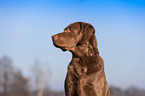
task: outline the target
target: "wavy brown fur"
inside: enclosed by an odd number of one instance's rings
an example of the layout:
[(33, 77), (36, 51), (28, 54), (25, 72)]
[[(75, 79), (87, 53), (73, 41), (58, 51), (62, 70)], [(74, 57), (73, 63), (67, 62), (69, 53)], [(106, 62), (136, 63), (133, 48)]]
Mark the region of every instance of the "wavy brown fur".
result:
[(103, 60), (99, 55), (98, 49), (97, 46), (97, 42), (95, 34), (95, 30), (92, 25), (82, 22), (76, 22), (71, 24), (65, 28), (63, 33), (60, 33), (56, 35), (52, 36), (53, 42), (55, 46), (60, 48), (64, 51), (68, 50), (69, 51), (73, 54), (72, 59), (68, 66), (68, 70), (65, 82), (65, 92), (66, 96), (110, 96), (110, 92), (108, 86), (105, 76), (104, 69), (104, 65)]

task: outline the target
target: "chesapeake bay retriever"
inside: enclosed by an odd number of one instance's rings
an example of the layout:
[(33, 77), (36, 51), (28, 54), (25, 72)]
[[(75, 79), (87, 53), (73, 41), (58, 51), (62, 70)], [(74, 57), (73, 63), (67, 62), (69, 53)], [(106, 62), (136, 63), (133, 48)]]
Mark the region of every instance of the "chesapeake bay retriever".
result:
[(110, 92), (108, 86), (105, 76), (104, 69), (104, 65), (103, 60), (99, 55), (98, 49), (97, 46), (97, 42), (95, 34), (95, 30), (92, 25), (82, 22), (76, 22), (71, 24), (64, 29), (64, 32), (57, 34), (53, 36), (52, 37), (53, 42), (54, 46), (59, 48), (63, 50), (64, 51), (70, 51), (72, 54), (72, 59), (68, 66), (68, 70), (65, 82), (65, 92), (66, 96), (110, 96)]

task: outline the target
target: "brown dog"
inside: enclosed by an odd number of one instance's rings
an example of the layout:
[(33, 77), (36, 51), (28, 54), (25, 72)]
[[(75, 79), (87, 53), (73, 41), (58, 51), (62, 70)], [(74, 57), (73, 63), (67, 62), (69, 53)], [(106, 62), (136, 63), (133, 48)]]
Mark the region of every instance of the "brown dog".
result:
[(60, 48), (64, 51), (68, 50), (69, 51), (72, 53), (72, 60), (68, 66), (68, 70), (65, 82), (65, 92), (66, 96), (110, 96), (110, 93), (107, 82), (106, 81), (104, 70), (104, 65), (103, 60), (99, 55), (99, 53), (97, 47), (97, 43), (95, 34), (95, 30), (92, 25), (82, 22), (75, 22), (66, 27), (63, 32), (56, 35), (52, 36), (53, 42), (55, 46), (56, 47)]

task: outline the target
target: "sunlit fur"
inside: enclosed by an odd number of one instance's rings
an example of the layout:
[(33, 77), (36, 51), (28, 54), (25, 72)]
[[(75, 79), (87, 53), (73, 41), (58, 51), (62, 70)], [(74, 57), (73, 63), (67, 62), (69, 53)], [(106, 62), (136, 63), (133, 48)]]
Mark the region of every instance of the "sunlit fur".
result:
[(92, 25), (82, 22), (76, 22), (71, 24), (65, 28), (63, 33), (59, 33), (59, 34), (53, 36), (53, 42), (55, 46), (60, 48), (64, 51), (67, 50), (71, 52), (72, 54), (72, 59), (68, 66), (68, 71), (66, 76), (65, 85), (65, 92), (66, 96), (110, 96), (110, 94), (107, 82), (106, 81), (104, 70), (104, 65), (103, 60), (99, 55), (98, 49), (97, 46), (97, 42), (95, 34), (95, 30)]

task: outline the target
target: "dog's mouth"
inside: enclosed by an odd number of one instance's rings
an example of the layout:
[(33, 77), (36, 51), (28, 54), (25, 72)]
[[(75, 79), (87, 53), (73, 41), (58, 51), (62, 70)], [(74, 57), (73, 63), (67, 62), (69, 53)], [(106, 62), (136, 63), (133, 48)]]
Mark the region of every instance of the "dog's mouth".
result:
[(62, 47), (62, 51), (68, 51), (70, 49), (67, 47)]
[(62, 51), (68, 51), (69, 49), (69, 48), (65, 46), (61, 46), (57, 44), (53, 43), (55, 47), (62, 49)]

